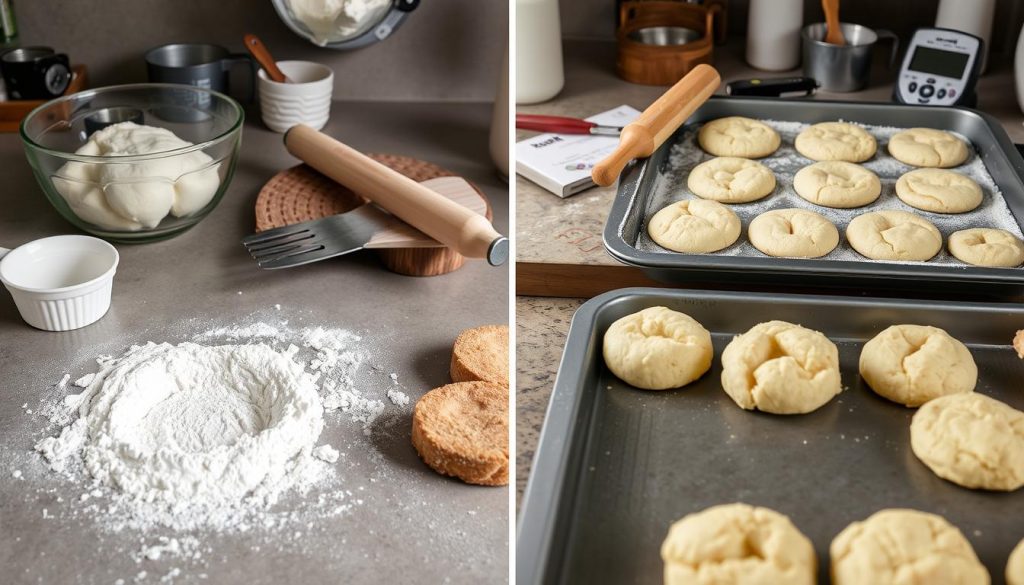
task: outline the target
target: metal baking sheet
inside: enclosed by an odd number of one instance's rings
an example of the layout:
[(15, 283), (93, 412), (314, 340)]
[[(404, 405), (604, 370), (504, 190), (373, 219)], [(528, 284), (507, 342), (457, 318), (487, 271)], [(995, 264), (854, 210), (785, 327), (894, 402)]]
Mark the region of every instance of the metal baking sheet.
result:
[[(954, 231), (971, 227), (998, 227), (1019, 235), (1024, 211), (1024, 161), (998, 123), (988, 115), (964, 108), (935, 108), (889, 104), (782, 100), (747, 98), (712, 98), (669, 140), (650, 158), (633, 165), (624, 173), (605, 228), (604, 241), (609, 252), (620, 261), (642, 267), (651, 277), (667, 282), (701, 281), (727, 283), (779, 284), (798, 274), (800, 285), (865, 291), (921, 289), (921, 281), (943, 284), (935, 292), (964, 292), (978, 296), (1008, 297), (1024, 293), (1024, 269), (986, 268), (964, 265), (944, 251), (928, 262), (890, 262), (865, 259), (851, 249), (843, 236), (836, 250), (820, 259), (775, 258), (764, 255), (747, 242), (746, 229), (752, 219), (768, 209), (798, 207), (820, 212), (836, 224), (842, 234), (852, 217), (877, 209), (902, 209), (915, 212), (935, 223), (945, 238)], [(684, 184), (690, 168), (708, 158), (696, 143), (696, 131), (704, 121), (734, 114), (761, 119), (779, 129), (784, 145), (772, 156), (760, 160), (774, 171), (779, 182), (774, 193), (761, 201), (733, 206), (745, 228), (738, 243), (718, 253), (696, 255), (671, 252), (652, 242), (646, 232), (647, 220), (660, 208), (673, 201), (693, 197)], [(812, 204), (795, 195), (791, 180), (796, 171), (811, 162), (797, 154), (791, 145), (798, 131), (810, 124), (837, 119), (865, 125), (878, 141), (878, 154), (864, 165), (878, 174), (883, 186), (881, 197), (872, 205), (850, 210), (834, 210)], [(886, 153), (888, 138), (899, 129), (920, 126), (940, 128), (960, 134), (975, 150), (967, 162), (955, 169), (977, 180), (986, 194), (982, 206), (970, 213), (954, 215), (929, 213), (911, 208), (897, 198), (893, 189), (897, 178), (913, 168), (896, 161)]]
[[(517, 536), (517, 574), (519, 583), (660, 583), (663, 567), (658, 551), (672, 521), (716, 504), (739, 501), (769, 507), (789, 516), (816, 546), (820, 583), (828, 583), (828, 544), (844, 527), (883, 508), (907, 507), (940, 514), (963, 531), (998, 585), (1011, 549), (1024, 535), (1024, 489), (1009, 493), (969, 490), (938, 478), (913, 455), (908, 441), (912, 410), (878, 397), (859, 378), (857, 366), (861, 345), (890, 324), (913, 323), (939, 326), (968, 345), (980, 369), (977, 390), (1024, 410), (1024, 364), (1009, 345), (1016, 329), (1024, 327), (1024, 308), (1009, 304), (887, 300), (829, 296), (683, 291), (641, 288), (612, 291), (586, 302), (573, 319), (522, 507)], [(770, 318), (791, 321), (824, 332), (839, 348), (844, 392), (817, 411), (805, 415), (783, 416), (740, 410), (720, 388), (720, 354), (732, 337)], [(657, 392), (637, 390), (614, 377), (604, 365), (600, 350), (604, 331), (617, 318), (659, 304), (689, 314), (711, 331), (716, 354), (712, 369), (698, 381), (682, 389)]]

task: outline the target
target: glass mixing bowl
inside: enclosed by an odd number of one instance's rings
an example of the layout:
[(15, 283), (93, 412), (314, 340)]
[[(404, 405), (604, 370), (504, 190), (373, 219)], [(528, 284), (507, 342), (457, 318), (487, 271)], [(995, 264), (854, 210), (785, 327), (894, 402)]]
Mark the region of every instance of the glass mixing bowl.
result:
[[(33, 110), (21, 124), (20, 133), (30, 165), (47, 198), (64, 218), (86, 232), (116, 242), (133, 243), (164, 239), (184, 232), (210, 213), (223, 196), (231, 180), (238, 156), (244, 113), (242, 107), (230, 97), (211, 90), (183, 85), (146, 83), (99, 88), (55, 99)], [(130, 138), (131, 126), (107, 127), (128, 122), (170, 130), (177, 139), (164, 132), (134, 129), (134, 138)], [(88, 139), (94, 132), (104, 132), (102, 141)]]

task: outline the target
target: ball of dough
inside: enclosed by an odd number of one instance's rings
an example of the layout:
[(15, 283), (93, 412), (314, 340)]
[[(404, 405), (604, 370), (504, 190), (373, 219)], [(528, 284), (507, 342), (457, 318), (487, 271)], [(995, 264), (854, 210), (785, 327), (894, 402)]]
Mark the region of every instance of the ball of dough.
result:
[(1008, 559), (1007, 565), (1005, 570), (1005, 574), (1007, 585), (1024, 585), (1024, 540), (1021, 540), (1011, 553)]
[(881, 183), (876, 174), (859, 165), (843, 161), (822, 161), (806, 166), (797, 172), (793, 181), (794, 190), (803, 199), (822, 206), (834, 208), (852, 208), (864, 206), (876, 200), (881, 194)]
[(989, 574), (978, 558), (969, 542), (957, 528), (938, 515), (907, 509), (885, 509), (874, 514), (864, 521), (853, 522), (835, 537), (830, 546), (832, 585), (927, 585), (932, 584), (955, 585), (989, 585)]
[(722, 388), (743, 409), (755, 409), (776, 414), (801, 414), (813, 411), (825, 404), (841, 391), (838, 351), (836, 346), (822, 333), (783, 321), (772, 321), (759, 324), (731, 341), (722, 354)]
[(706, 200), (684, 200), (670, 204), (656, 213), (648, 224), (648, 233), (655, 242), (670, 250), (687, 253), (706, 253), (721, 250), (733, 244), (741, 233), (741, 222), (737, 215), (726, 206), (716, 201)]
[(1004, 230), (991, 228), (974, 228), (955, 232), (948, 238), (948, 249), (953, 256), (966, 263), (980, 266), (993, 267), (1016, 267), (1024, 263), (1024, 242), (1009, 232)]
[(911, 427), (911, 446), (914, 454), (938, 476), (965, 487), (1004, 491), (1012, 491), (1024, 486), (1024, 413), (988, 396), (972, 392), (941, 397), (925, 403), (913, 417)]
[(661, 549), (661, 556), (665, 564), (664, 585), (727, 585), (762, 584), (813, 585), (816, 581), (816, 558), (811, 541), (795, 527), (787, 517), (770, 509), (737, 503), (715, 506), (684, 517), (672, 525)]
[(938, 229), (929, 221), (913, 213), (899, 210), (881, 210), (860, 215), (853, 219), (847, 227), (846, 235), (851, 246), (859, 253), (868, 258), (879, 260), (924, 261), (931, 259), (939, 252), (942, 246), (942, 236)]
[(795, 208), (773, 210), (760, 214), (750, 223), (748, 234), (750, 242), (760, 251), (770, 256), (814, 258), (824, 256), (833, 250), (839, 244), (839, 233), (836, 227), (824, 217), (814, 212)]
[(888, 151), (894, 158), (909, 165), (921, 167), (938, 167), (945, 168), (960, 165), (968, 158), (969, 152), (967, 145), (961, 140), (949, 132), (928, 128), (912, 128), (898, 132), (892, 136), (888, 144)]
[(763, 198), (774, 190), (776, 183), (774, 175), (767, 167), (755, 161), (732, 157), (719, 157), (703, 162), (692, 169), (687, 180), (687, 187), (699, 197), (727, 203), (744, 203)]
[(840, 122), (825, 122), (810, 126), (799, 134), (795, 141), (795, 147), (798, 152), (808, 158), (819, 161), (844, 161), (856, 163), (868, 160), (875, 154), (877, 147), (876, 139), (861, 127), (853, 124)]
[(716, 119), (703, 125), (698, 133), (698, 141), (702, 149), (712, 155), (749, 158), (760, 158), (772, 154), (781, 145), (781, 139), (777, 132), (766, 124), (750, 118), (734, 116)]
[(898, 197), (907, 204), (918, 209), (940, 213), (961, 213), (973, 210), (981, 204), (983, 196), (980, 186), (972, 179), (956, 172), (940, 169), (924, 168), (905, 173), (897, 180), (895, 189)]
[(637, 388), (658, 390), (682, 387), (699, 378), (710, 368), (713, 355), (713, 349), (710, 334), (701, 324), (688, 315), (662, 307), (651, 307), (619, 319), (610, 326), (604, 336), (603, 353), (606, 364), (615, 376)]
[(942, 329), (926, 326), (905, 324), (891, 326), (881, 332), (864, 345), (860, 356), (859, 367), (861, 375), (874, 392), (885, 398), (909, 407), (917, 407), (933, 399), (950, 394), (972, 392), (976, 386), (978, 371), (969, 349)]

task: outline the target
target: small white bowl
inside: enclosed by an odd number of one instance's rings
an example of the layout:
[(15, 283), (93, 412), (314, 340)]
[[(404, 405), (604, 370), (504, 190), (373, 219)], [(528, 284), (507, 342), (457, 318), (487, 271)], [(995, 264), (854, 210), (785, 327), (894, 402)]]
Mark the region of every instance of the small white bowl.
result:
[(297, 124), (304, 124), (317, 129), (323, 128), (328, 121), (333, 89), (333, 71), (328, 67), (319, 63), (304, 61), (278, 61), (278, 66), (293, 83), (279, 83), (271, 80), (262, 68), (258, 73), (258, 82), (261, 116), (267, 127), (276, 132), (283, 133)]
[(0, 280), (10, 292), (23, 319), (31, 326), (48, 331), (66, 331), (80, 328), (95, 322), (105, 315), (110, 307), (112, 282), (119, 260), (118, 252), (112, 245), (100, 239), (78, 235), (63, 235), (39, 239), (23, 245), (4, 255), (0, 261)]

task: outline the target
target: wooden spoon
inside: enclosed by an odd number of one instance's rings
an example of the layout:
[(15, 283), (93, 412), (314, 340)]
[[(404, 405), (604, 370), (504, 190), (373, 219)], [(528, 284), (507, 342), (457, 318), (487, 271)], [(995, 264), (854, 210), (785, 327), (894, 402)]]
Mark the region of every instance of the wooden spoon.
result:
[(266, 71), (269, 78), (274, 81), (280, 83), (294, 83), (280, 69), (266, 47), (256, 35), (250, 34), (244, 35), (244, 43), (247, 50), (262, 67)]
[(838, 45), (846, 45), (845, 39), (841, 28), (839, 14), (839, 0), (822, 0), (822, 5), (826, 19), (827, 31), (825, 42)]

